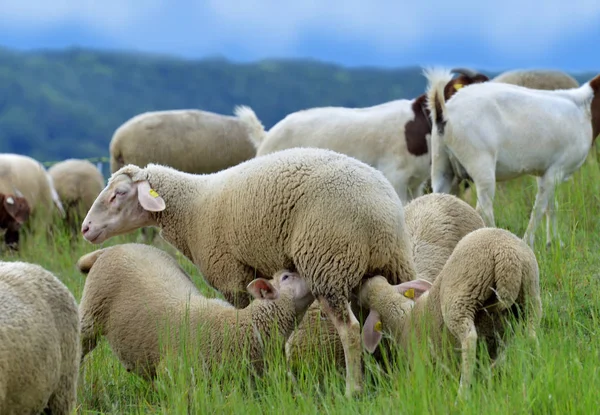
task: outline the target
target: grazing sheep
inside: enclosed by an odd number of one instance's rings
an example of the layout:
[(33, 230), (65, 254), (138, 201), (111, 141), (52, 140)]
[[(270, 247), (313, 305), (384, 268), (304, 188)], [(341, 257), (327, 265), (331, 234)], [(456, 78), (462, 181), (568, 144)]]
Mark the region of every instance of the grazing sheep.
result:
[[(328, 149), (352, 156), (381, 171), (393, 186), (401, 200), (405, 203), (422, 194), (424, 185), (429, 178), (431, 158), (428, 149), (428, 142), (431, 131), (431, 123), (426, 105), (426, 96), (422, 95), (412, 100), (402, 99), (364, 108), (326, 107), (313, 108), (292, 113), (279, 122), (267, 133), (253, 111), (247, 107), (236, 107), (235, 112), (241, 120), (247, 123), (250, 135), (257, 144), (257, 156), (295, 147), (308, 147)], [(489, 80), (485, 75), (472, 73), (468, 75), (463, 74), (449, 82), (445, 97), (448, 101), (456, 91), (454, 85), (466, 85)]]
[[(485, 226), (481, 217), (470, 205), (453, 195), (438, 193), (434, 193), (417, 197), (404, 207), (404, 211), (406, 231), (409, 237), (412, 255), (417, 277), (433, 283), (459, 241), (466, 235), (472, 231)], [(332, 356), (338, 367), (343, 367), (343, 349), (333, 324), (321, 311), (316, 301), (311, 306), (297, 329), (288, 340), (286, 344), (286, 358), (292, 363), (302, 360), (307, 353), (315, 353), (320, 350)]]
[(174, 246), (195, 264), (208, 283), (222, 293), (227, 300), (238, 307), (243, 307), (250, 302), (243, 288), (257, 276), (269, 276), (282, 269), (296, 271), (307, 280), (312, 293), (334, 324), (344, 346), (348, 395), (362, 390), (360, 335), (359, 323), (349, 305), (350, 294), (365, 276), (380, 274), (395, 283), (413, 279), (414, 271), (405, 232), (402, 203), (390, 184), (379, 171), (351, 157), (324, 149), (296, 148), (257, 157), (220, 172), (206, 175), (194, 175), (163, 166), (151, 164), (145, 168), (129, 165), (114, 173), (88, 213), (82, 225), (82, 234), (87, 241), (98, 244), (115, 235), (127, 233), (144, 226), (161, 227), (161, 236)]
[(216, 172), (238, 164), (254, 157), (256, 152), (254, 144), (248, 135), (245, 124), (235, 117), (218, 114), (212, 112), (188, 109), (184, 110), (154, 111), (143, 113), (133, 117), (121, 125), (114, 133), (110, 143), (110, 165), (112, 174), (127, 164), (133, 164), (143, 167), (150, 163), (162, 164), (184, 172), (201, 174)]
[(5, 230), (4, 239), (7, 246), (11, 249), (18, 250), (19, 232), (21, 225), (28, 220), (30, 213), (30, 209), (27, 200), (23, 197), (16, 196), (8, 193), (7, 195), (0, 193), (0, 229)]
[(406, 230), (410, 238), (416, 274), (418, 278), (433, 282), (441, 270), (459, 241), (467, 234), (477, 229), (485, 226), (482, 218), (471, 206), (459, 198), (449, 194), (439, 193), (432, 193), (415, 199), (405, 206), (405, 218)]
[(105, 186), (103, 176), (96, 166), (86, 160), (72, 159), (68, 159), (51, 166), (47, 171), (53, 179), (54, 185), (64, 207), (66, 212), (66, 221), (70, 228), (78, 232), (81, 221), (93, 203), (95, 199)]
[[(189, 277), (173, 257), (157, 248), (148, 245), (129, 243), (98, 250), (81, 257), (76, 265), (84, 273), (89, 273), (86, 279), (80, 306), (82, 333), (82, 358), (95, 348), (100, 336), (104, 336), (119, 359), (127, 369), (148, 380), (155, 378), (158, 365), (164, 355), (164, 344), (177, 354), (184, 342), (183, 324), (187, 327), (194, 351), (208, 368), (221, 364), (223, 359), (227, 360), (243, 355), (251, 361), (259, 374), (263, 369), (263, 341), (279, 335), (284, 341), (290, 334), (312, 300), (312, 296), (305, 281), (296, 274), (285, 271), (279, 272), (271, 282), (258, 278), (249, 283), (248, 291), (257, 299), (241, 311), (221, 299), (203, 297)], [(162, 332), (161, 324), (167, 324), (170, 333)]]
[(492, 79), (492, 82), (496, 82), (517, 85), (533, 89), (544, 90), (554, 90), (579, 88), (579, 83), (573, 77), (561, 71), (551, 70), (511, 70), (503, 73)]
[(448, 103), (444, 98), (444, 89), (451, 77), (450, 71), (441, 69), (424, 70), (428, 81), (428, 104), (435, 127), (432, 134), (432, 182), (433, 192), (449, 192), (455, 176), (474, 181), (477, 193), (477, 210), (482, 216), (487, 226), (495, 226), (493, 207), (496, 181), (505, 181), (527, 174), (537, 176), (538, 190), (524, 239), (533, 247), (536, 230), (545, 211), (547, 219), (547, 245), (551, 243), (553, 237), (559, 240), (554, 195), (556, 186), (571, 177), (584, 162), (593, 142), (600, 132), (600, 74), (576, 89), (548, 91), (495, 82), (478, 83), (459, 90)]
[(8, 262), (0, 261), (0, 413), (4, 415), (19, 414), (38, 414), (47, 409), (54, 415), (69, 415), (75, 409), (80, 355), (80, 328), (77, 304), (73, 296), (60, 280), (39, 265), (22, 262)]
[(30, 223), (34, 218), (41, 217), (43, 223), (49, 224), (54, 209), (53, 204), (59, 211), (61, 216), (65, 218), (65, 212), (59, 197), (54, 187), (53, 180), (41, 163), (30, 157), (11, 153), (2, 153), (0, 156), (0, 193), (25, 197), (30, 208)]
[(416, 280), (394, 286), (382, 277), (371, 278), (362, 284), (359, 295), (361, 304), (372, 309), (363, 327), (363, 339), (366, 350), (373, 353), (382, 336), (381, 328), (392, 335), (405, 350), (410, 350), (410, 335), (413, 331), (418, 338), (426, 337), (432, 341), (434, 356), (442, 355), (443, 336), (450, 334), (450, 340), (454, 346), (461, 348), (462, 360), (459, 396), (464, 394), (470, 384), (474, 367), (478, 340), (484, 342), (492, 359), (500, 358), (501, 344), (509, 333), (509, 321), (513, 316), (525, 322), (529, 336), (537, 342), (536, 331), (542, 317), (542, 306), (539, 287), (539, 269), (534, 253), (526, 243), (508, 231), (496, 228), (481, 228), (468, 234), (459, 242), (433, 284), (423, 280)]

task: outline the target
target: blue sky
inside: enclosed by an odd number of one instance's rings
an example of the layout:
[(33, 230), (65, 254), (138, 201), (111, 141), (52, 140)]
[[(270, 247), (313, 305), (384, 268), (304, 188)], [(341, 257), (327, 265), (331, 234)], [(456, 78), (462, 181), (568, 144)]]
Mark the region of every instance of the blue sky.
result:
[(385, 0), (195, 0), (0, 0), (0, 45), (18, 49), (57, 48), (73, 46), (144, 51), (191, 58), (220, 55), (235, 61), (252, 61), (265, 58), (311, 58), (352, 66), (400, 67), (410, 65), (459, 65), (491, 70), (522, 68), (554, 68), (575, 72), (600, 71), (600, 0), (506, 0), (487, 3), (481, 1), (457, 0), (453, 2)]

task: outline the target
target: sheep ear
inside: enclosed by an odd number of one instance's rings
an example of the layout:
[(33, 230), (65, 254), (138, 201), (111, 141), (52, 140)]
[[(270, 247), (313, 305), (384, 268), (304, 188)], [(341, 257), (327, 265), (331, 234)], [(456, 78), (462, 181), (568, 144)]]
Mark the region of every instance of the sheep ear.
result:
[(424, 293), (431, 288), (432, 284), (427, 281), (423, 280), (412, 280), (395, 286), (396, 290), (407, 298), (414, 300), (418, 298)]
[(375, 310), (371, 310), (363, 326), (362, 335), (363, 343), (364, 347), (368, 352), (372, 354), (375, 350), (379, 343), (382, 337), (381, 328), (381, 322), (379, 314)]
[(162, 211), (165, 209), (166, 205), (163, 199), (155, 190), (151, 188), (147, 180), (134, 183), (137, 185), (138, 195), (138, 200), (140, 204), (145, 210), (155, 212)]
[(256, 299), (268, 299), (275, 300), (278, 296), (278, 291), (270, 282), (265, 279), (261, 278), (257, 278), (249, 283), (247, 287), (247, 291)]

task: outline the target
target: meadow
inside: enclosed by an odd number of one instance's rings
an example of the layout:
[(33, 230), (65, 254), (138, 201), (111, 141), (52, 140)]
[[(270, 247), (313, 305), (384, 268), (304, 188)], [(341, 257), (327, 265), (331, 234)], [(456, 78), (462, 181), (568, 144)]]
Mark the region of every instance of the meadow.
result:
[[(469, 401), (454, 404), (459, 378), (458, 365), (433, 365), (426, 358), (416, 356), (409, 369), (406, 357), (399, 354), (393, 366), (386, 372), (378, 370), (371, 356), (365, 353), (365, 394), (352, 401), (344, 397), (344, 375), (320, 353), (306, 355), (295, 384), (288, 376), (282, 349), (269, 353), (265, 375), (252, 383), (248, 369), (234, 362), (208, 377), (188, 356), (171, 356), (153, 384), (125, 371), (104, 340), (82, 363), (79, 380), (77, 414), (159, 414), (208, 413), (229, 414), (292, 413), (312, 414), (389, 413), (480, 414), (596, 413), (600, 386), (600, 337), (598, 333), (600, 312), (600, 211), (600, 167), (593, 149), (585, 164), (572, 179), (558, 187), (558, 218), (564, 249), (556, 245), (546, 248), (544, 225), (537, 230), (535, 251), (540, 269), (540, 281), (544, 314), (538, 333), (540, 348), (537, 355), (520, 333), (509, 345), (505, 362), (492, 371), (484, 358), (477, 373)], [(3, 252), (2, 259), (38, 263), (54, 273), (66, 284), (79, 302), (85, 280), (74, 264), (80, 256), (100, 247), (85, 242), (80, 235), (72, 242), (63, 228), (57, 224), (53, 237), (34, 230), (23, 234), (20, 251), (15, 254)], [(528, 221), (536, 190), (535, 179), (528, 177), (499, 185), (494, 204), (497, 226), (511, 231), (521, 237)], [(204, 294), (211, 297), (220, 295), (205, 284), (201, 276), (191, 263), (160, 239), (156, 244), (174, 254)], [(136, 241), (139, 233), (109, 239), (103, 246)]]

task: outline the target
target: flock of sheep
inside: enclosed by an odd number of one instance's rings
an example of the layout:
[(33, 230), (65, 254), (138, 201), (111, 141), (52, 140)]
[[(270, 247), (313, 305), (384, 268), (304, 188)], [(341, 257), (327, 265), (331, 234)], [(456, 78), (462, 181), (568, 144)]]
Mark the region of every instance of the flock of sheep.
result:
[[(162, 323), (169, 327), (168, 350), (178, 353), (185, 337), (206, 369), (240, 356), (250, 361), (258, 376), (262, 373), (266, 343), (281, 340), (289, 363), (316, 345), (335, 349), (335, 362), (346, 374), (346, 396), (363, 392), (362, 350), (376, 354), (397, 346), (410, 352), (412, 335), (429, 340), (435, 359), (452, 351), (446, 340), (461, 350), (461, 373), (458, 396), (466, 398), (473, 375), (478, 342), (484, 343), (495, 364), (501, 360), (511, 318), (521, 320), (534, 344), (542, 312), (537, 261), (532, 249), (536, 227), (545, 212), (548, 222), (547, 243), (557, 238), (554, 187), (579, 169), (600, 130), (600, 75), (582, 85), (565, 74), (549, 71), (512, 71), (492, 79), (463, 67), (457, 70), (427, 69), (428, 89), (414, 100), (402, 99), (367, 108), (317, 107), (288, 115), (267, 132), (251, 108), (238, 106), (234, 117), (193, 110), (153, 112), (136, 116), (116, 129), (110, 145), (112, 175), (105, 186), (101, 173), (88, 161), (68, 160), (47, 170), (32, 158), (13, 154), (0, 154), (0, 223), (8, 249), (18, 249), (18, 231), (38, 214), (49, 225), (56, 214), (93, 245), (138, 229), (161, 228), (161, 236), (196, 266), (206, 281), (226, 299), (205, 298), (173, 257), (152, 245), (132, 243), (98, 249), (79, 258), (77, 268), (87, 276), (80, 304), (56, 276), (36, 264), (0, 261), (0, 414), (49, 411), (67, 415), (75, 406), (79, 365), (103, 335), (126, 369), (151, 380), (164, 357)], [(524, 239), (495, 226), (492, 205), (496, 181), (507, 180), (526, 174), (537, 175), (539, 190)], [(475, 209), (458, 197), (458, 185), (464, 180), (474, 183), (478, 195)], [(423, 194), (428, 179), (434, 192)], [(324, 327), (318, 336), (312, 335), (315, 326)]]

